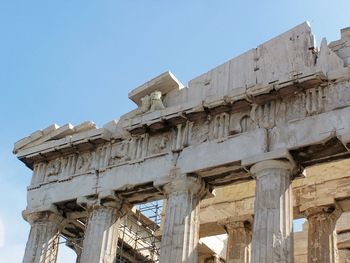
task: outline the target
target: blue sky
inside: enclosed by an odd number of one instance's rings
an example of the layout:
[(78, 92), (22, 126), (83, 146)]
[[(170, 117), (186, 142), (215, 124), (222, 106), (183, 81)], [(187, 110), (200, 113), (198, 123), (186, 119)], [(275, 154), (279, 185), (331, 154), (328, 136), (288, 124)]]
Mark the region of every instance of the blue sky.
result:
[[(55, 123), (62, 125), (68, 122), (75, 124), (91, 119), (100, 126), (136, 107), (126, 96), (129, 91), (166, 70), (171, 70), (185, 85), (191, 79), (217, 65), (305, 21), (310, 21), (318, 43), (324, 36), (330, 41), (339, 39), (339, 30), (350, 25), (350, 2), (346, 0), (329, 1), (321, 0), (268, 1), (196, 0), (179, 1), (141, 0), (126, 1), (110, 0), (93, 1), (87, 0), (31, 0), (0, 0), (0, 121), (1, 125), (0, 150), (0, 262), (20, 263), (30, 226), (21, 217), (21, 212), (26, 206), (26, 187), (29, 183), (31, 172), (12, 156), (13, 143), (34, 131)], [(71, 252), (62, 251), (59, 262), (74, 262)]]

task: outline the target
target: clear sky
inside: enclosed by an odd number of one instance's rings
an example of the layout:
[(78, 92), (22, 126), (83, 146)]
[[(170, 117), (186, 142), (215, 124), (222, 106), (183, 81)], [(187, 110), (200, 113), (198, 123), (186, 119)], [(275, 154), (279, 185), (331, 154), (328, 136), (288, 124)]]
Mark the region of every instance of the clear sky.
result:
[[(35, 131), (54, 123), (62, 125), (68, 122), (75, 124), (91, 119), (100, 126), (136, 107), (127, 97), (128, 92), (139, 85), (169, 69), (185, 84), (191, 79), (219, 64), (305, 21), (310, 21), (318, 43), (324, 36), (330, 41), (339, 39), (339, 30), (350, 25), (350, 0), (327, 1), (323, 0), (264, 1), (202, 0), (169, 1), (165, 0), (102, 0), (98, 1), (84, 0), (0, 0), (0, 166), (0, 262), (17, 263), (21, 261), (30, 226), (21, 218), (21, 212), (26, 206), (26, 187), (29, 183), (31, 172), (12, 155), (13, 143)], [(65, 250), (60, 255), (59, 263), (74, 262), (72, 254)]]

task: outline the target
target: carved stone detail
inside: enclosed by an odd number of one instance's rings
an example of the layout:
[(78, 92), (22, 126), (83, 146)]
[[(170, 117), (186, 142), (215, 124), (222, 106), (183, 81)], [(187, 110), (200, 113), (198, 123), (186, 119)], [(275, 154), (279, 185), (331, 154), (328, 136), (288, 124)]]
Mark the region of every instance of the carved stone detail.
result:
[(111, 157), (111, 144), (109, 143), (106, 144), (98, 148), (96, 152), (95, 168), (102, 168), (107, 167), (110, 161)]
[(131, 160), (130, 156), (129, 155), (130, 143), (131, 139), (127, 139), (113, 144), (112, 143), (111, 150), (111, 158), (109, 164), (112, 165), (120, 164), (120, 163)]
[(227, 113), (222, 113), (212, 117), (210, 124), (209, 133), (209, 137), (211, 140), (226, 137), (229, 135), (230, 121), (230, 115)]
[(75, 168), (77, 160), (77, 155), (68, 155), (70, 156), (63, 157), (62, 160), (62, 172), (59, 178), (61, 180), (69, 179), (75, 172)]
[(31, 184), (31, 186), (37, 186), (43, 183), (44, 183), (45, 179), (46, 170), (47, 164), (44, 162), (39, 162), (41, 163), (36, 163), (34, 166), (32, 179)]
[(159, 91), (155, 91), (148, 95), (147, 95), (142, 98), (141, 99), (141, 104), (139, 108), (137, 113), (140, 114), (161, 110), (165, 109), (162, 99), (162, 93)]
[(56, 158), (58, 159), (53, 160), (48, 163), (47, 170), (47, 181), (49, 182), (56, 181), (58, 178), (58, 174), (61, 173), (62, 167), (62, 162), (60, 158)]
[(187, 121), (186, 123), (182, 124), (178, 124), (176, 127), (176, 138), (174, 148), (174, 150), (179, 150), (185, 147), (189, 146), (189, 142), (191, 141), (191, 137), (192, 133), (193, 122)]
[(88, 152), (86, 153), (80, 154), (77, 158), (76, 168), (75, 173), (83, 173), (91, 169), (92, 167), (93, 158), (92, 153)]
[(152, 155), (161, 153), (171, 151), (173, 147), (173, 143), (175, 135), (175, 131), (171, 130), (171, 131), (161, 133), (152, 135), (153, 136), (149, 136), (149, 142), (148, 155)]
[(198, 120), (197, 122), (193, 122), (192, 129), (191, 129), (192, 131), (189, 142), (189, 145), (194, 145), (203, 143), (208, 140), (209, 130), (209, 121), (199, 122)]
[(250, 115), (251, 120), (255, 123), (257, 127), (270, 129), (274, 127), (279, 121), (284, 120), (285, 120), (286, 112), (286, 107), (285, 103), (281, 100), (277, 100), (273, 100), (266, 103), (262, 105), (253, 105)]
[(305, 91), (305, 105), (306, 111), (308, 116), (320, 113), (324, 110), (324, 96), (325, 98), (324, 92), (324, 88), (322, 87), (315, 87), (317, 88), (312, 88)]
[(137, 160), (145, 158), (147, 156), (148, 148), (148, 144), (149, 134), (146, 133), (139, 136), (133, 138), (132, 143), (132, 160)]

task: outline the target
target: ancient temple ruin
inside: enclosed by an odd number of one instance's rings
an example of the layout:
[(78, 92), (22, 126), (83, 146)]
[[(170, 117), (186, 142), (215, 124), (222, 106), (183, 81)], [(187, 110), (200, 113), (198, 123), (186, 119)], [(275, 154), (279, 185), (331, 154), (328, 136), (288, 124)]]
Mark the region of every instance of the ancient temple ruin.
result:
[[(56, 263), (59, 236), (67, 239), (66, 244), (77, 252), (77, 263), (149, 262), (172, 263), (222, 262), (233, 263), (350, 262), (350, 228), (349, 224), (350, 194), (350, 96), (350, 28), (341, 29), (341, 39), (330, 43), (323, 39), (318, 48), (308, 23), (304, 23), (191, 80), (186, 88), (171, 72), (165, 72), (130, 92), (129, 97), (139, 107), (98, 129), (92, 121), (75, 126), (68, 124), (61, 127), (53, 125), (33, 133), (15, 144), (14, 153), (33, 173), (31, 182), (27, 190), (27, 206), (22, 215), (31, 225), (23, 263)], [(222, 254), (210, 245), (206, 238), (227, 233), (227, 243)], [(293, 219), (307, 218), (303, 232), (293, 234)], [(142, 206), (147, 207), (148, 212), (143, 212)]]

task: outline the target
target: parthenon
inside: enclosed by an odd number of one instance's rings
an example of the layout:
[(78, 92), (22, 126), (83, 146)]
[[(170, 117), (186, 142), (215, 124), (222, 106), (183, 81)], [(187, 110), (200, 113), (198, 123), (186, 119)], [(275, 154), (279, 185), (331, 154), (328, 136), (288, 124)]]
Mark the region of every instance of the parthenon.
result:
[[(27, 206), (22, 215), (31, 226), (23, 261), (25, 263), (53, 263), (57, 261), (59, 237), (67, 239), (66, 244), (76, 252), (78, 263), (154, 262), (167, 263), (278, 263), (343, 263), (350, 262), (350, 137), (350, 28), (341, 29), (341, 39), (328, 43), (324, 38), (317, 47), (309, 24), (305, 22), (193, 79), (185, 86), (170, 72), (165, 72), (131, 91), (128, 97), (137, 105), (136, 109), (99, 128), (91, 121), (74, 126), (70, 124), (59, 126), (55, 124), (37, 131), (15, 143), (14, 153), (33, 173), (31, 182), (27, 189)], [(148, 218), (141, 206), (160, 201), (163, 207), (156, 219)], [(211, 248), (206, 238), (226, 234), (227, 242), (221, 252)], [(303, 232), (293, 233), (293, 219), (306, 218)]]

